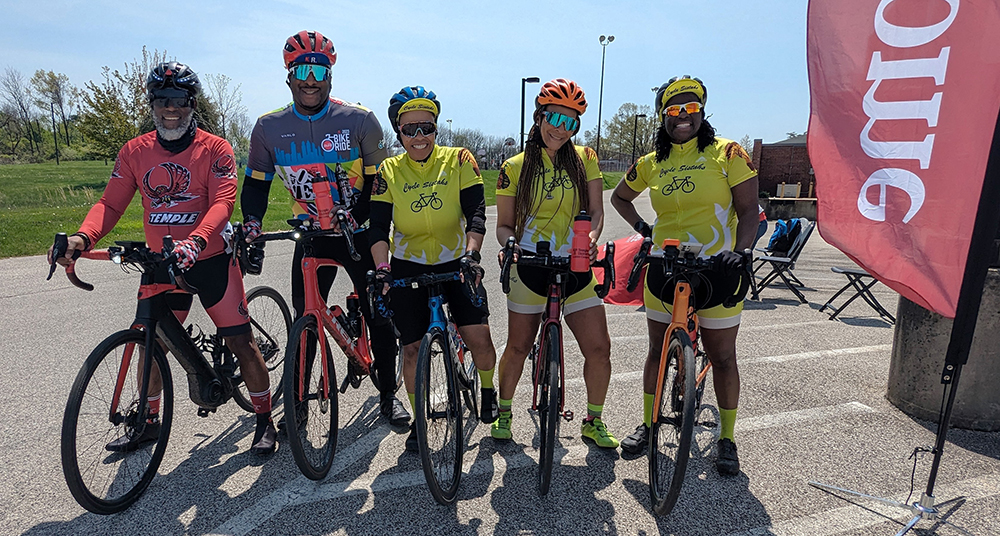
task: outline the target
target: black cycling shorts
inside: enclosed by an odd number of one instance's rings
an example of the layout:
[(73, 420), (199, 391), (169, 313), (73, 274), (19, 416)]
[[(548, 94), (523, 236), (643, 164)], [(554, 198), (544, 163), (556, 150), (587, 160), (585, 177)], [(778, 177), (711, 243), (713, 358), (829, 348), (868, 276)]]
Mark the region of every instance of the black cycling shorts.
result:
[[(399, 340), (402, 345), (408, 345), (421, 340), (430, 325), (429, 293), (427, 288), (394, 288), (390, 293), (389, 305), (393, 312), (393, 321), (399, 333)], [(480, 285), (478, 291), (483, 303), (477, 308), (470, 298), (464, 284), (459, 281), (454, 281), (441, 286), (447, 301), (449, 310), (457, 326), (478, 325), (488, 325), (489, 310), (484, 286)], [(459, 271), (461, 262), (457, 260), (435, 265), (426, 265), (394, 258), (390, 261), (394, 280), (424, 274), (437, 274)]]

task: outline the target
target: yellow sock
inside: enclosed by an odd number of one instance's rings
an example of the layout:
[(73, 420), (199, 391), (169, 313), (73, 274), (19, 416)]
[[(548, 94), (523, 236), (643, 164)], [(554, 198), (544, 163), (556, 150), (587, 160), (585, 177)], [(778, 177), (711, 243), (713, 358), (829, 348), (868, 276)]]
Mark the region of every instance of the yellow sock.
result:
[(484, 370), (477, 368), (477, 372), (478, 372), (481, 384), (481, 388), (494, 388), (493, 378), (494, 378), (494, 369)]
[(587, 404), (588, 418), (592, 418), (597, 419), (601, 418), (603, 410), (603, 405), (597, 405), (589, 403)]
[(643, 408), (644, 413), (643, 422), (647, 427), (651, 427), (654, 402), (655, 395), (651, 393), (645, 393), (644, 391), (643, 396), (644, 394), (643, 401), (644, 399)]
[(499, 412), (510, 412), (512, 405), (512, 399), (505, 399), (499, 398), (498, 400)]
[(734, 431), (737, 409), (725, 409), (719, 408), (720, 418), (720, 439), (727, 439), (734, 440)]
[(407, 393), (407, 396), (411, 407), (411, 411), (415, 413), (416, 413), (415, 400), (415, 393)]

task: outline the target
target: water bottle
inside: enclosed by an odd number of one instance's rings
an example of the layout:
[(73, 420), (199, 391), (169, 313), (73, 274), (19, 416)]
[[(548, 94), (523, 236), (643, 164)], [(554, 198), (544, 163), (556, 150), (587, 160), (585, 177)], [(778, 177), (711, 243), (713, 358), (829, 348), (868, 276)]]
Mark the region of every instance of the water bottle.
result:
[(320, 176), (314, 176), (312, 184), (315, 198), (315, 202), (321, 227), (323, 230), (332, 229), (331, 214), (333, 211), (334, 207), (329, 180), (324, 174)]
[(590, 245), (591, 217), (587, 214), (582, 212), (574, 218), (573, 227), (573, 233), (570, 252), (570, 268), (572, 272), (582, 273), (589, 272), (590, 268), (590, 259), (589, 255)]

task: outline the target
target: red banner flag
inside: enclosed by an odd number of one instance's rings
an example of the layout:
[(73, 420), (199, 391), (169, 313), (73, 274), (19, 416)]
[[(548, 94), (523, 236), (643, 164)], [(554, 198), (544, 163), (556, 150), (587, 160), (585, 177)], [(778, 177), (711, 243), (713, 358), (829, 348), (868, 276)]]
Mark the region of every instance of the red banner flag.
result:
[(945, 316), (954, 318), (995, 123), (1000, 111), (1000, 5), (994, 0), (813, 0), (808, 9), (808, 61), (811, 101), (808, 148), (817, 183), (819, 229), (823, 237), (876, 277), (913, 302)]

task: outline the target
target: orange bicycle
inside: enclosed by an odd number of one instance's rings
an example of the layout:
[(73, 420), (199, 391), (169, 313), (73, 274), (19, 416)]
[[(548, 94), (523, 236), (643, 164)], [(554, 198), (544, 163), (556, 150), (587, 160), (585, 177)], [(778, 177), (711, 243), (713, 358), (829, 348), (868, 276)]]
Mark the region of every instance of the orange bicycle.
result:
[[(657, 515), (666, 515), (672, 510), (679, 496), (690, 455), (695, 422), (705, 387), (705, 380), (711, 366), (709, 358), (699, 344), (699, 322), (693, 306), (694, 301), (691, 280), (704, 271), (722, 271), (721, 264), (716, 257), (706, 259), (698, 256), (703, 245), (671, 239), (664, 240), (662, 256), (649, 254), (653, 240), (647, 236), (634, 258), (634, 266), (628, 281), (628, 291), (634, 290), (640, 281), (643, 267), (648, 263), (664, 270), (664, 276), (677, 280), (674, 291), (671, 322), (665, 333), (657, 379), (647, 455), (649, 466), (650, 496), (654, 511)], [(740, 272), (741, 279), (737, 293), (722, 302), (725, 307), (734, 307), (745, 295), (750, 285), (750, 273), (747, 269), (749, 252), (745, 252)]]

